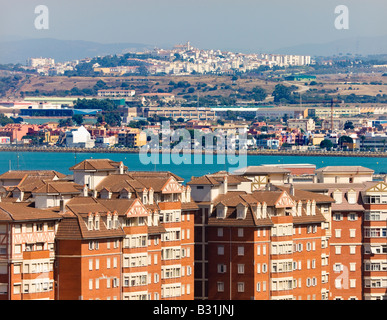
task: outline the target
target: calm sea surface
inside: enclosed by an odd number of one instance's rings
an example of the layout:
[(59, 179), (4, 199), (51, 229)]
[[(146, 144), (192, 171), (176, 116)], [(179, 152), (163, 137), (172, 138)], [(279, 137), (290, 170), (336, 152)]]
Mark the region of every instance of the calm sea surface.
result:
[(110, 159), (116, 161), (121, 161), (133, 171), (170, 171), (183, 178), (187, 182), (194, 176), (198, 176), (222, 170), (227, 170), (232, 171), (239, 167), (243, 167), (247, 165), (278, 164), (294, 164), (298, 163), (311, 164), (315, 164), (317, 168), (335, 165), (360, 165), (375, 170), (375, 173), (387, 173), (387, 158), (355, 157), (337, 157), (303, 156), (282, 156), (260, 155), (249, 155), (244, 159), (236, 157), (233, 163), (227, 156), (223, 164), (217, 164), (219, 162), (216, 155), (206, 158), (202, 157), (202, 164), (198, 164), (193, 155), (190, 159), (180, 158), (187, 162), (191, 159), (191, 164), (177, 164), (174, 159), (169, 158), (171, 164), (161, 164), (161, 154), (159, 160), (159, 164), (155, 164), (154, 161), (146, 164), (140, 158), (139, 154), (127, 153), (80, 153), (76, 154), (72, 153), (38, 152), (0, 152), (0, 173), (6, 172), (10, 169), (15, 170), (41, 170), (45, 169), (50, 170), (55, 170), (65, 174), (72, 174), (69, 168), (75, 164), (87, 159)]

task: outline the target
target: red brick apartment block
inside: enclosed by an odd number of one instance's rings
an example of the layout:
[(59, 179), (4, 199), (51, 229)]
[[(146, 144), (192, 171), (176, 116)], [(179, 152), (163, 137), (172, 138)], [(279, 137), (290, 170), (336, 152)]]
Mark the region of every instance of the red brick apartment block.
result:
[(191, 199), (189, 186), (185, 187), (181, 178), (169, 172), (128, 172), (123, 163), (102, 159), (98, 160), (86, 160), (72, 167), (74, 173), (73, 180), (59, 173), (50, 174), (39, 172), (8, 172), (0, 176), (1, 187), (0, 220), (0, 299), (11, 300), (16, 299), (99, 300), (162, 300), (177, 299), (192, 300), (194, 296), (194, 214), (198, 208)]
[(361, 300), (387, 300), (387, 183), (374, 176), (373, 170), (357, 166), (327, 167), (316, 170), (313, 177), (308, 170), (290, 173), (277, 166), (244, 167), (237, 175), (221, 172), (190, 179), (188, 183), (192, 190), (192, 196), (200, 209), (195, 216), (195, 299), (244, 299)]

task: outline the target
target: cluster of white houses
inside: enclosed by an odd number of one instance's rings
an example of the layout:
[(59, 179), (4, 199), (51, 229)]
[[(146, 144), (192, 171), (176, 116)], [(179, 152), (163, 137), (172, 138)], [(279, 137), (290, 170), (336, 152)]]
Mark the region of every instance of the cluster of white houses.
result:
[(315, 168), (301, 165), (268, 165), (244, 168), (231, 173), (223, 171), (192, 178), (185, 185), (182, 178), (170, 172), (151, 172), (131, 171), (123, 163), (105, 159), (82, 161), (71, 168), (73, 174), (68, 176), (55, 171), (7, 171), (0, 176), (0, 300), (26, 300), (41, 299), (64, 300), (161, 300), (178, 299), (269, 300), (280, 299), (303, 300), (387, 300), (387, 185), (383, 179), (376, 180), (373, 170), (357, 166)]

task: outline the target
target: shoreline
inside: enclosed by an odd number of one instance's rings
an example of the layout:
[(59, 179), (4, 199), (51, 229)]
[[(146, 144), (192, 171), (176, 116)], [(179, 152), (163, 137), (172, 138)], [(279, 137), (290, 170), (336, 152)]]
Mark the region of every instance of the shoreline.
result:
[[(279, 151), (275, 150), (251, 150), (244, 153), (247, 155), (265, 155), (288, 156), (314, 156), (337, 157), (360, 157), (383, 158), (387, 158), (387, 152), (360, 152), (350, 151), (316, 151), (310, 150), (304, 151), (288, 150), (290, 151), (283, 150)], [(63, 147), (59, 148), (45, 147), (0, 147), (0, 152), (36, 152), (71, 153), (139, 153), (141, 150), (134, 148), (93, 148), (89, 149), (85, 148), (71, 148)], [(218, 153), (214, 149), (211, 154), (215, 155)], [(157, 152), (162, 154), (163, 150), (156, 150)], [(191, 154), (198, 154), (193, 150), (191, 150)], [(239, 151), (235, 151), (235, 155), (239, 155)], [(203, 149), (202, 154), (207, 154)], [(173, 152), (167, 152), (172, 154)]]

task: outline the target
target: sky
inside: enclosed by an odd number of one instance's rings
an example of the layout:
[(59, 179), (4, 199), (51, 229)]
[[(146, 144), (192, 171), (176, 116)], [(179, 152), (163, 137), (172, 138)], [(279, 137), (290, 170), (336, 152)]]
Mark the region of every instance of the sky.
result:
[[(105, 43), (115, 43), (120, 42), (141, 43), (164, 47), (189, 41), (196, 47), (206, 49), (217, 49), (244, 52), (259, 52), (308, 43), (321, 43), (353, 37), (370, 37), (387, 35), (387, 0), (381, 0), (208, 0), (43, 0), (0, 0), (0, 41), (30, 38), (53, 38), (65, 40), (84, 40)], [(39, 5), (46, 5), (49, 11), (49, 29), (36, 29), (34, 23), (37, 15), (34, 8)], [(349, 29), (335, 29), (335, 8), (339, 5), (346, 5), (348, 9)]]

